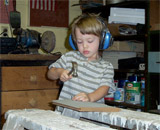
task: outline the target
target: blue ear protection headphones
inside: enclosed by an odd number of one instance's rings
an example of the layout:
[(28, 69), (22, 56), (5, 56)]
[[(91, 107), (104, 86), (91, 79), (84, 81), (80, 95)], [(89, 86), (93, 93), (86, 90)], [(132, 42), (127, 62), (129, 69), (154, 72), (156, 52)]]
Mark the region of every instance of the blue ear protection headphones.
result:
[(69, 44), (72, 48), (73, 50), (77, 50), (77, 49), (76, 42), (75, 44), (72, 38), (72, 35), (70, 33), (69, 38)]
[[(102, 31), (100, 45), (99, 46), (99, 50), (103, 50), (106, 49), (113, 44), (113, 40), (112, 36), (109, 31), (105, 23), (101, 18), (97, 18), (101, 23), (105, 25), (106, 28)], [(70, 33), (69, 39), (69, 43), (73, 50), (77, 50), (77, 47), (76, 42), (75, 44), (72, 38), (72, 36)]]

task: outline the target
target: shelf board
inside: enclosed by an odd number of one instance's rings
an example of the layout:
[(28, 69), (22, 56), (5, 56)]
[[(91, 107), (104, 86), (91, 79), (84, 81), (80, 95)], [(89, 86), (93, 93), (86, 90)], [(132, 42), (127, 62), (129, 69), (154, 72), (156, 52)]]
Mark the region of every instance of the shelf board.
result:
[(123, 102), (121, 102), (109, 101), (105, 100), (105, 104), (109, 105), (120, 106), (126, 107), (129, 108), (140, 109), (144, 110), (146, 108), (142, 106), (137, 104), (131, 104)]
[(0, 62), (1, 66), (46, 66), (47, 64), (47, 66), (54, 62), (55, 61), (60, 58), (61, 55), (54, 55), (48, 54), (50, 55), (36, 54), (0, 54)]
[(160, 116), (160, 110), (149, 110), (150, 113), (159, 114)]
[(36, 60), (58, 60), (56, 59), (60, 58), (61, 55), (53, 55), (49, 54), (51, 55), (36, 54), (0, 54), (0, 60), (14, 60), (12, 61), (19, 60), (23, 61), (28, 60), (33, 60), (31, 61)]
[[(133, 8), (146, 9), (148, 6), (148, 2), (144, 0), (140, 1), (130, 1), (126, 2), (128, 1), (113, 4), (109, 4), (105, 3), (107, 4), (103, 6), (91, 7), (93, 6), (86, 8), (82, 9), (82, 13), (94, 13), (99, 14), (100, 12), (100, 16), (102, 16), (104, 18), (108, 18), (108, 17), (110, 14), (110, 8), (112, 7), (116, 7), (129, 8)], [(80, 6), (79, 4), (78, 6)]]
[(126, 40), (124, 41), (131, 40), (144, 41), (146, 39), (146, 35), (140, 34), (138, 35), (121, 35), (113, 36), (114, 40), (117, 41), (123, 41)]
[(119, 72), (128, 73), (145, 73), (145, 70), (141, 70), (133, 69), (115, 69), (115, 72)]
[(147, 1), (143, 0), (139, 1), (129, 1), (121, 2), (113, 4), (109, 4), (106, 6), (111, 7), (117, 7), (130, 8), (137, 8), (146, 9), (147, 5)]

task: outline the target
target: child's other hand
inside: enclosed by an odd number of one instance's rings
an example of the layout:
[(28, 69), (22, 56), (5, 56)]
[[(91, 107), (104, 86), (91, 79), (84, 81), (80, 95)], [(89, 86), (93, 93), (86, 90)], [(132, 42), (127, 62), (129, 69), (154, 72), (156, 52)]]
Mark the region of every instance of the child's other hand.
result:
[(64, 82), (70, 80), (72, 77), (72, 75), (68, 75), (69, 71), (67, 70), (63, 70), (60, 76), (60, 80)]
[(77, 101), (89, 102), (90, 100), (88, 94), (84, 93), (80, 93), (78, 94), (72, 98), (72, 100)]

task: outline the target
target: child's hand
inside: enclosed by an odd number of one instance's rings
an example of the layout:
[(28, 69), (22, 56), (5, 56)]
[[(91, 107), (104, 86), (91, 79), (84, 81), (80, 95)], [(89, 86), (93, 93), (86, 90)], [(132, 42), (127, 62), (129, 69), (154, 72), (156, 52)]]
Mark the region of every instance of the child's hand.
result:
[(78, 94), (72, 98), (72, 100), (77, 101), (89, 102), (90, 100), (89, 96), (87, 95), (89, 94), (84, 93), (80, 93)]
[(69, 71), (67, 70), (63, 70), (60, 75), (60, 80), (64, 82), (70, 80), (72, 77), (72, 75), (68, 75)]

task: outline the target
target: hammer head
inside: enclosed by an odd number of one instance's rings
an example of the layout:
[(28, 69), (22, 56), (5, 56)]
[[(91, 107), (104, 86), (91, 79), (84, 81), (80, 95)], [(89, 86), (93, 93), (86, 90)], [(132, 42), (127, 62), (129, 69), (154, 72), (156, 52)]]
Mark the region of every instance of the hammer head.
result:
[(78, 72), (78, 64), (76, 62), (72, 62), (72, 68), (68, 75), (70, 75), (70, 74), (74, 77), (78, 77), (77, 70)]

